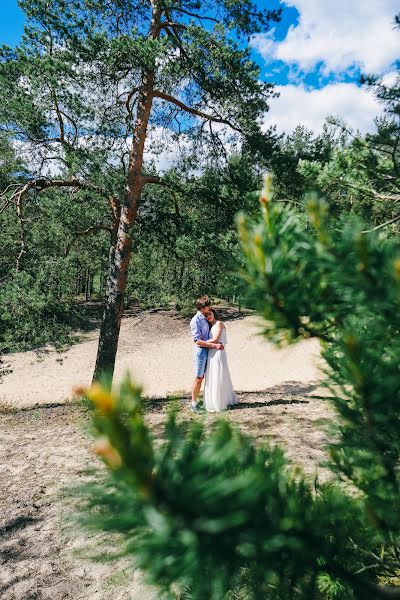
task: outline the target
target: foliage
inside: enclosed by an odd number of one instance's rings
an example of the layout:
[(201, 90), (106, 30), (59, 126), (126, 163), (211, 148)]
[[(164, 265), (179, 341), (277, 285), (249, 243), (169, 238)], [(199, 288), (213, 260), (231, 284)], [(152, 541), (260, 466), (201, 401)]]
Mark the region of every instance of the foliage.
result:
[(246, 257), (245, 279), (252, 297), (267, 323), (265, 331), (267, 337), (281, 344), (315, 336), (323, 342), (323, 356), (326, 360), (333, 404), (340, 418), (330, 447), (331, 465), (345, 481), (349, 481), (363, 494), (369, 514), (390, 548), (397, 548), (399, 531), (399, 474), (400, 446), (397, 433), (400, 423), (398, 369), (400, 354), (399, 332), (400, 272), (400, 243), (381, 235), (363, 233), (361, 223), (350, 221), (342, 233), (328, 228), (326, 205), (313, 197), (309, 203), (309, 216), (313, 230), (301, 223), (292, 212), (271, 202), (271, 192), (268, 188), (262, 196), (262, 218), (253, 223), (244, 217), (239, 218), (242, 244)]
[(201, 175), (178, 173), (172, 170), (166, 173), (165, 177), (172, 185), (161, 191), (157, 188), (150, 188), (145, 192), (134, 239), (135, 253), (132, 260), (133, 268), (128, 283), (127, 298), (134, 298), (145, 304), (162, 305), (172, 300), (182, 306), (188, 303), (193, 309), (193, 298), (203, 293), (222, 298), (231, 299), (240, 292), (236, 277), (231, 276), (240, 257), (240, 252), (234, 217), (238, 210), (253, 211), (258, 206), (252, 192), (258, 186), (259, 178), (255, 170), (249, 169), (246, 156), (234, 155), (228, 161), (225, 167), (208, 167)]
[[(123, 180), (126, 166), (126, 144), (132, 132), (140, 80), (146, 70), (154, 68), (158, 90), (170, 96), (176, 93), (181, 103), (194, 110), (211, 109), (211, 124), (230, 121), (237, 126), (255, 128), (255, 119), (266, 107), (274, 86), (259, 79), (259, 68), (251, 59), (246, 40), (254, 33), (267, 30), (271, 21), (279, 20), (281, 10), (257, 10), (253, 2), (219, 1), (198, 3), (182, 0), (175, 2), (80, 0), (21, 0), (20, 4), (26, 15), (27, 21), (22, 42), (14, 49), (3, 45), (0, 54), (0, 78), (3, 97), (0, 115), (0, 123), (9, 136), (24, 141), (35, 166), (39, 170), (46, 167), (40, 160), (51, 152), (53, 159), (66, 174), (85, 177), (99, 183), (113, 171)], [(198, 131), (203, 140), (212, 139), (218, 145), (217, 131), (208, 133), (193, 113), (156, 96), (157, 105), (151, 117), (150, 125), (192, 135)], [(154, 6), (162, 18), (157, 38), (147, 36)]]
[(328, 162), (303, 160), (299, 164), (298, 170), (303, 177), (307, 188), (316, 190), (325, 197), (331, 213), (344, 221), (349, 214), (357, 215), (371, 225), (380, 225), (393, 220), (393, 230), (397, 233), (399, 216), (398, 208), (400, 172), (399, 168), (399, 151), (400, 129), (399, 122), (393, 119), (381, 118), (376, 120), (376, 132), (364, 135), (355, 134), (339, 121), (330, 121), (342, 131), (348, 143), (334, 148)]
[(66, 304), (60, 302), (53, 296), (49, 296), (48, 290), (42, 291), (33, 278), (25, 273), (20, 273), (1, 287), (0, 292), (0, 310), (1, 352), (8, 352), (17, 349), (28, 349), (34, 344), (43, 345), (50, 339), (55, 338), (59, 346), (68, 339), (68, 325), (61, 322), (68, 312)]
[[(82, 239), (78, 233), (91, 225), (96, 212), (108, 212), (103, 202), (92, 199), (92, 205), (88, 204), (84, 193), (75, 194), (67, 204), (63, 195), (52, 190), (43, 194), (35, 201), (27, 202), (24, 209), (25, 235), (25, 252), (21, 269), (17, 269), (16, 263), (19, 254), (18, 225), (9, 210), (0, 215), (2, 230), (2, 244), (5, 251), (0, 260), (0, 278), (2, 282), (0, 290), (0, 348), (4, 353), (52, 343), (58, 346), (72, 341), (70, 334), (74, 329), (92, 327), (92, 322), (85, 323), (89, 315), (76, 301), (83, 298), (92, 299), (99, 295), (101, 283), (106, 267), (106, 253), (110, 238), (104, 233)], [(46, 227), (42, 226), (45, 218)]]
[(333, 153), (336, 149), (342, 147), (345, 142), (344, 135), (338, 135), (334, 128), (326, 123), (321, 134), (317, 135), (299, 124), (293, 132), (276, 140), (276, 144), (273, 152), (266, 156), (260, 162), (274, 173), (274, 187), (275, 199), (298, 207), (303, 210), (302, 198), (309, 189), (317, 189), (315, 177), (311, 181), (301, 167), (304, 163), (321, 168), (330, 161)]
[(398, 208), (400, 181), (400, 85), (399, 64), (390, 79), (373, 76), (362, 77), (362, 83), (366, 84), (384, 106), (384, 116), (375, 120), (375, 131), (371, 131), (363, 135), (359, 132), (355, 132), (339, 119), (333, 117), (329, 117), (321, 135), (315, 136), (302, 127), (297, 127), (293, 134), (280, 139), (270, 157), (264, 155), (264, 163), (274, 174), (275, 199), (301, 205), (301, 201), (306, 191), (313, 190), (326, 199), (330, 214), (338, 220), (339, 224), (346, 221), (349, 214), (360, 216), (370, 227), (374, 225), (378, 228), (389, 227), (393, 233), (398, 234), (400, 219)]

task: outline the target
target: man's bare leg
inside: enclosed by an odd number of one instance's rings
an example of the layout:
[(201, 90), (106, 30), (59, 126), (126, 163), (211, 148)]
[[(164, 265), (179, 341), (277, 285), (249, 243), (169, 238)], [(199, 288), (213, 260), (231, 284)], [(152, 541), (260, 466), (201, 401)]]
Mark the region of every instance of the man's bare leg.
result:
[(197, 399), (199, 395), (203, 379), (203, 377), (196, 377), (193, 383), (191, 392), (191, 396), (192, 400), (191, 399), (192, 406), (196, 406), (197, 404)]

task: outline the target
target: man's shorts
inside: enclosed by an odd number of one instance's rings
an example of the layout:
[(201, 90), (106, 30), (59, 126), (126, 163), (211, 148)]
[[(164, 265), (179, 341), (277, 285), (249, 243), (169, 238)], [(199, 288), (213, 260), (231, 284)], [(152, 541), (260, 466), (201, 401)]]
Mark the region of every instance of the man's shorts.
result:
[(195, 344), (194, 349), (195, 377), (203, 377), (205, 373), (207, 363), (208, 353), (208, 348), (201, 348)]

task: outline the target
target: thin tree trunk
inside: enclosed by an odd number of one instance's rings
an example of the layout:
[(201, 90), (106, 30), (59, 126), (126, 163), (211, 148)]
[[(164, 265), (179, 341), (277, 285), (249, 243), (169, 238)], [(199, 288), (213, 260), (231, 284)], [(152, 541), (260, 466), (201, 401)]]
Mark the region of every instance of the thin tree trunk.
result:
[(90, 270), (91, 269), (87, 268), (86, 273), (85, 292), (85, 300), (87, 303), (90, 299), (91, 277)]
[[(109, 259), (109, 270), (106, 287), (105, 304), (100, 332), (99, 343), (93, 380), (98, 380), (101, 375), (105, 373), (113, 375), (118, 344), (121, 321), (123, 312), (128, 270), (132, 248), (132, 241), (130, 230), (136, 219), (143, 185), (142, 176), (143, 155), (153, 98), (154, 80), (154, 67), (143, 71), (139, 95), (137, 112), (132, 141), (125, 191), (125, 196), (119, 220), (115, 246), (111, 245)], [(158, 38), (161, 12), (154, 1), (152, 19), (149, 32), (149, 37), (154, 39)]]
[(21, 193), (17, 198), (16, 206), (17, 208), (17, 216), (19, 221), (20, 229), (19, 238), (20, 246), (20, 250), (16, 262), (16, 270), (19, 271), (21, 270), (22, 263), (25, 253), (26, 255), (25, 231), (23, 208), (23, 201)]
[(179, 283), (179, 289), (182, 289), (183, 285), (183, 279), (185, 268), (185, 261), (182, 257), (179, 269), (178, 281)]
[(100, 271), (99, 278), (99, 284), (98, 295), (101, 299), (103, 296), (103, 273), (104, 272)]

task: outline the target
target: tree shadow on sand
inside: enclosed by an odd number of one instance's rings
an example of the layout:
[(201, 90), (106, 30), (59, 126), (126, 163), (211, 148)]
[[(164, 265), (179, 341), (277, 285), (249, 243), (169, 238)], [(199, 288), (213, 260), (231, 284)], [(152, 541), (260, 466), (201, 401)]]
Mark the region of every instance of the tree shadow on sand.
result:
[(293, 380), (289, 380), (284, 382), (270, 387), (265, 389), (258, 392), (243, 392), (249, 394), (257, 393), (264, 394), (293, 394), (298, 395), (311, 394), (316, 390), (321, 388), (322, 384), (321, 380), (317, 381), (313, 381), (305, 382)]
[[(247, 317), (251, 315), (255, 314), (254, 311), (247, 309), (243, 309), (239, 310), (238, 306), (218, 305), (213, 306), (217, 312), (218, 318), (224, 322), (242, 320)], [(194, 307), (193, 310), (190, 314), (182, 313), (178, 310), (174, 309), (153, 309), (148, 312), (161, 312), (168, 313), (173, 319), (189, 323), (191, 318), (196, 313), (196, 309)]]
[(5, 523), (4, 525), (0, 526), (0, 539), (4, 540), (7, 535), (10, 535), (16, 531), (23, 529), (29, 525), (33, 524), (40, 520), (40, 519), (30, 516), (31, 515), (26, 516), (22, 515), (15, 518)]
[[(282, 404), (310, 403), (308, 397), (318, 399), (323, 397), (317, 395), (313, 395), (312, 392), (320, 388), (322, 382), (303, 382), (294, 380), (278, 384), (262, 390), (250, 391), (236, 391), (238, 399), (238, 404), (230, 408), (234, 410), (241, 408), (257, 408)], [(146, 409), (150, 412), (162, 412), (165, 408), (165, 402), (177, 402), (186, 405), (190, 399), (190, 395), (186, 392), (177, 392), (166, 397), (150, 397), (144, 398)]]
[(216, 305), (215, 310), (217, 311), (218, 317), (221, 321), (225, 322), (229, 321), (242, 320), (246, 317), (255, 313), (253, 311), (246, 309), (239, 310), (237, 307), (229, 306), (220, 306)]
[(309, 400), (292, 398), (294, 399), (281, 398), (277, 399), (264, 401), (246, 402), (240, 401), (236, 404), (228, 407), (228, 410), (236, 410), (252, 408), (261, 408), (269, 406), (283, 405), (298, 404), (309, 404)]
[[(20, 541), (22, 540), (17, 536), (26, 528), (36, 524), (42, 519), (27, 515), (21, 515), (7, 522), (0, 527), (0, 562), (5, 565), (10, 564), (18, 565), (19, 562), (29, 557), (28, 546)], [(9, 581), (0, 586), (0, 593), (2, 597), (10, 589), (15, 585), (30, 578), (30, 573), (19, 574), (15, 568), (14, 573), (14, 577), (11, 577)]]

